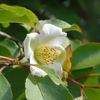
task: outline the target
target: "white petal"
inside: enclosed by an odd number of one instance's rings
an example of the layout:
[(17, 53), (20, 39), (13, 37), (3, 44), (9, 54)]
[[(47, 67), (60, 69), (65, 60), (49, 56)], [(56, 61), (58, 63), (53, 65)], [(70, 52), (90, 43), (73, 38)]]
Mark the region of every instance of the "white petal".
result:
[(59, 45), (63, 42), (64, 38), (67, 34), (68, 33), (62, 32), (62, 29), (53, 25), (49, 24), (44, 24), (42, 31), (40, 32), (39, 41), (39, 45), (42, 45), (40, 46), (45, 45), (51, 46), (55, 45)]
[[(47, 73), (42, 70), (41, 69), (34, 66), (30, 66), (30, 70), (33, 76), (34, 75), (39, 76), (39, 77), (43, 76), (43, 77), (47, 75)], [(30, 64), (37, 64), (37, 62), (34, 57), (34, 53), (32, 52), (30, 56)]]
[(61, 78), (62, 78), (62, 65), (59, 63), (53, 63), (55, 64), (51, 64), (46, 67), (48, 67), (54, 69), (57, 75)]
[(45, 72), (41, 69), (34, 66), (30, 66), (30, 70), (33, 76), (34, 75), (41, 77), (42, 76), (44, 77), (48, 74)]
[(30, 64), (37, 64), (37, 62), (34, 57), (34, 52), (32, 52), (30, 56)]
[(25, 56), (27, 59), (30, 58), (31, 53), (34, 52), (34, 51), (38, 44), (38, 38), (39, 34), (37, 33), (30, 33), (32, 34), (27, 34), (27, 35), (23, 43), (24, 43), (24, 48)]

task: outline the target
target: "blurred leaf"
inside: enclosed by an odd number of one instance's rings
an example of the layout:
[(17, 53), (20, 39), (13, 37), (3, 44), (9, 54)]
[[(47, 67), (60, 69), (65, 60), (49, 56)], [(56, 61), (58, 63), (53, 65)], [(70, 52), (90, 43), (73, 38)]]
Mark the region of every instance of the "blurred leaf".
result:
[(56, 19), (57, 20), (48, 20), (40, 21), (40, 23), (43, 27), (44, 24), (52, 24), (63, 29), (61, 30), (64, 32), (71, 31), (76, 30), (74, 31), (79, 31), (81, 34), (82, 32), (79, 26), (75, 24), (71, 25), (68, 23), (64, 21)]
[(48, 68), (50, 67), (43, 67), (42, 65), (42, 67), (46, 72), (47, 74), (48, 72), (48, 75), (55, 84), (57, 85), (61, 84), (65, 85), (67, 84), (62, 81), (61, 80), (56, 74), (54, 70), (55, 69)]
[[(90, 74), (91, 72), (91, 70), (89, 69), (78, 69), (80, 70), (75, 70), (71, 71), (72, 78), (76, 79)], [(85, 79), (86, 79), (86, 78), (85, 77)]]
[[(22, 28), (23, 27), (28, 31), (32, 28), (26, 24), (22, 23), (21, 24)], [(35, 33), (35, 30), (34, 31)]]
[(24, 23), (32, 27), (33, 28), (35, 28), (35, 26), (31, 19), (25, 14), (24, 15), (20, 15), (15, 12), (11, 11), (12, 10), (3, 9), (1, 10), (0, 11), (0, 23)]
[(81, 43), (79, 40), (70, 40), (71, 48), (72, 52), (78, 47), (82, 44)]
[(0, 73), (0, 100), (12, 100), (13, 98), (10, 84), (8, 82), (4, 76)]
[[(100, 98), (100, 89), (90, 88), (83, 88), (83, 91), (86, 96), (87, 97), (92, 100), (99, 100)], [(99, 83), (97, 77), (88, 77), (90, 78), (86, 78), (88, 79), (84, 81), (83, 84), (88, 85), (95, 86), (99, 86)]]
[[(69, 92), (73, 95), (74, 99), (75, 97), (79, 97), (81, 95), (80, 92), (80, 87), (72, 82), (67, 80), (68, 84), (68, 88)], [(77, 92), (76, 93), (76, 91), (77, 91)]]
[(7, 28), (11, 25), (8, 23), (1, 23), (1, 25), (5, 28)]
[(74, 24), (72, 25), (71, 25), (68, 27), (62, 29), (63, 32), (73, 31), (77, 31), (81, 33), (82, 33), (82, 31), (78, 25)]
[(63, 87), (65, 86), (59, 85), (59, 86), (54, 84), (48, 76), (42, 77), (32, 76), (30, 73), (28, 77), (26, 80), (25, 86), (26, 88), (26, 93), (25, 91), (26, 95), (26, 98), (29, 100), (33, 100), (31, 99), (38, 100), (73, 100), (72, 96), (71, 95), (68, 91), (67, 88)]
[(25, 96), (25, 92), (24, 92), (16, 99), (19, 100), (26, 100)]
[[(100, 92), (99, 94), (100, 90), (99, 89), (91, 88), (85, 88), (84, 86), (83, 91), (84, 95), (90, 99), (93, 100), (99, 100), (99, 99), (100, 95), (99, 97)], [(89, 77), (81, 79), (78, 81), (79, 83), (92, 86), (99, 86), (99, 82), (97, 77), (95, 76), (91, 76), (93, 77)], [(81, 69), (79, 70), (73, 70), (71, 74), (74, 78), (75, 79), (79, 78), (83, 76), (88, 75), (92, 72), (91, 71), (90, 69)], [(73, 93), (75, 93), (76, 89), (75, 92), (73, 89)], [(70, 87), (71, 87), (69, 83), (68, 83)], [(73, 88), (74, 88), (74, 87), (73, 86)], [(69, 88), (69, 90), (70, 90), (70, 89)], [(72, 93), (72, 92), (71, 91), (71, 93)]]
[(3, 56), (9, 57), (13, 57), (10, 51), (9, 50), (9, 49), (2, 45), (0, 45), (0, 55)]
[[(74, 98), (79, 97), (81, 96), (80, 91), (80, 86), (79, 86), (68, 80), (67, 79), (68, 84), (68, 88), (70, 92), (74, 97)], [(76, 79), (86, 75), (90, 74), (90, 70), (88, 69), (81, 69), (79, 70), (75, 70), (71, 71), (71, 76), (69, 73), (69, 77), (73, 78), (71, 79)], [(81, 82), (84, 83), (84, 81), (88, 78), (86, 78)], [(76, 91), (77, 91), (77, 92), (76, 93)]]
[(65, 36), (63, 43), (61, 45), (65, 48), (69, 45), (71, 44), (71, 48), (72, 52), (78, 47), (82, 44), (81, 43), (79, 40), (71, 40), (66, 37)]
[(39, 22), (37, 16), (31, 11), (23, 7), (17, 6), (10, 6), (5, 4), (1, 4), (0, 7), (5, 9), (10, 10), (17, 13), (17, 14), (21, 16), (26, 15), (33, 21), (39, 24)]
[(65, 49), (66, 53), (66, 58), (64, 62), (62, 67), (64, 68), (62, 69), (66, 72), (70, 72), (69, 71), (71, 68), (71, 64), (72, 66), (71, 61), (72, 53), (71, 49), (71, 45), (70, 45)]
[(100, 64), (96, 66), (95, 67), (91, 73), (91, 75), (97, 75), (95, 76), (99, 75), (100, 77)]
[[(24, 92), (25, 88), (25, 80), (28, 74), (28, 71), (24, 68), (16, 68), (11, 71), (5, 74), (5, 76), (11, 85), (13, 94), (13, 98), (14, 96), (13, 100), (17, 100), (17, 97), (18, 99), (23, 92)], [(17, 67), (22, 67), (20, 66), (19, 66)]]
[(84, 99), (82, 97), (78, 97), (73, 100), (76, 100), (91, 100), (85, 97), (84, 98)]
[(63, 28), (64, 28), (72, 26), (68, 23), (64, 21), (57, 19), (55, 20), (41, 20), (39, 21), (42, 26), (45, 24), (52, 24), (58, 27)]
[(4, 39), (0, 38), (0, 44), (3, 45), (8, 48), (13, 56), (16, 57), (18, 56), (19, 50), (18, 46), (12, 41), (7, 39)]
[(46, 70), (45, 71), (54, 83), (57, 85), (61, 84), (65, 85), (67, 84), (62, 81), (61, 80), (56, 74), (54, 70), (54, 69), (47, 67), (43, 66), (40, 67), (39, 65), (35, 65), (38, 66), (41, 68), (42, 67), (42, 69)]
[(63, 43), (60, 45), (65, 48), (70, 44), (70, 40), (66, 37), (65, 36)]
[(81, 46), (80, 46), (76, 49), (75, 50), (74, 52), (73, 50), (73, 55), (71, 61), (72, 59), (72, 68), (73, 70), (86, 68), (94, 66), (100, 63), (100, 44), (98, 43), (88, 43), (90, 44), (85, 44)]
[[(40, 32), (42, 29), (41, 26), (45, 25), (43, 24), (52, 24), (63, 29), (61, 30), (65, 32), (69, 31), (73, 31), (74, 30), (79, 32), (82, 33), (80, 28), (78, 28), (80, 27), (75, 24), (71, 25), (68, 23), (64, 21), (57, 19), (55, 20), (40, 20), (39, 23), (40, 21), (41, 27), (38, 23), (36, 26)], [(27, 31), (31, 30), (29, 31), (34, 32), (34, 29), (30, 29), (30, 27), (24, 24), (21, 25), (26, 29), (27, 29)]]

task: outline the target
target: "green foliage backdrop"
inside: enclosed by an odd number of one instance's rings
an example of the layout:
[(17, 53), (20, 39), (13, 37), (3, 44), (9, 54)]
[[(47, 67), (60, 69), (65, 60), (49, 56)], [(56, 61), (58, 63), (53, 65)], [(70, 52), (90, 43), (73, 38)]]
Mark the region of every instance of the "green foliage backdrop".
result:
[[(23, 6), (29, 9), (35, 13), (38, 16), (39, 20), (50, 19), (55, 19), (55, 18), (63, 20), (69, 23), (69, 24), (73, 24), (74, 23), (78, 25), (82, 30), (84, 34), (81, 35), (77, 32), (69, 32), (71, 33), (67, 35), (72, 39), (76, 39), (75, 38), (81, 39), (85, 38), (89, 41), (93, 41), (98, 42), (100, 41), (99, 33), (100, 35), (100, 8), (99, 3), (100, 5), (100, 0), (67, 0), (28, 0), (30, 1), (24, 0), (15, 0), (17, 1), (9, 0), (0, 0), (0, 4), (3, 3), (10, 5), (16, 5)], [(12, 35), (12, 36), (16, 37), (21, 41), (23, 41), (25, 37), (26, 30), (21, 27), (18, 26), (20, 25), (15, 24), (11, 24), (10, 28), (5, 29), (1, 26), (0, 26), (2, 31)], [(19, 34), (23, 34), (23, 37), (20, 37)], [(78, 34), (75, 34), (76, 33)]]

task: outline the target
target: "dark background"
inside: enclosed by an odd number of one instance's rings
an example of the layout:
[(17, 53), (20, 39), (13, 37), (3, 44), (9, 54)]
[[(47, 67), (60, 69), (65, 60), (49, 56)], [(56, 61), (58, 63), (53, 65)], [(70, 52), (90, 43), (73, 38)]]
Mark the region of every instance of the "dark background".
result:
[[(84, 40), (84, 37), (87, 41), (92, 42), (100, 42), (100, 0), (0, 0), (0, 4), (4, 3), (10, 5), (17, 5), (22, 6), (28, 9), (29, 9), (35, 13), (39, 19), (39, 20), (52, 19), (60, 19), (65, 21), (69, 23), (69, 24), (73, 24), (74, 23), (78, 25), (82, 30), (83, 34), (81, 34), (78, 32), (73, 31), (69, 32), (68, 33), (68, 37), (71, 39), (77, 39)], [(22, 27), (18, 24), (9, 24), (11, 25), (7, 28), (2, 27), (2, 25), (0, 25), (0, 30), (9, 34), (12, 36), (17, 38), (18, 40), (23, 41), (27, 33), (27, 31)]]

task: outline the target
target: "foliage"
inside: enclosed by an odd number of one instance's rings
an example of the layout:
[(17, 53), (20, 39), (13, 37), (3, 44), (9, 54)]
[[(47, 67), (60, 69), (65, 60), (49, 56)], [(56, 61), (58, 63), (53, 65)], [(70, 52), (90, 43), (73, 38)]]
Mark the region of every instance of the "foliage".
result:
[[(72, 99), (79, 100), (99, 100), (100, 98), (100, 94), (99, 96), (100, 90), (99, 82), (100, 76), (100, 55), (99, 57), (100, 51), (100, 44), (96, 42), (88, 42), (87, 39), (81, 40), (72, 40), (68, 38), (70, 37), (66, 37), (61, 45), (65, 48), (66, 52), (66, 58), (64, 63), (62, 67), (63, 69), (63, 76), (61, 80), (56, 74), (54, 70), (50, 68), (44, 66), (36, 65), (35, 66), (44, 70), (48, 75), (44, 77), (33, 76), (30, 72), (29, 68), (28, 68), (30, 64), (28, 60), (24, 57), (23, 51), (23, 47), (22, 42), (25, 37), (26, 33), (36, 32), (40, 32), (43, 25), (47, 23), (52, 24), (63, 29), (61, 31), (71, 33), (68, 31), (78, 31), (74, 34), (79, 34), (81, 37), (83, 32), (84, 35), (84, 31), (82, 32), (80, 27), (75, 24), (78, 22), (73, 21), (76, 16), (77, 18), (77, 14), (74, 9), (69, 9), (68, 13), (70, 14), (68, 16), (63, 14), (67, 12), (65, 8), (66, 7), (61, 6), (61, 8), (59, 8), (60, 3), (59, 1), (56, 9), (54, 4), (58, 1), (56, 0), (55, 1), (44, 2), (48, 4), (47, 10), (51, 12), (56, 14), (55, 15), (60, 19), (62, 15), (63, 17), (64, 15), (63, 19), (68, 18), (70, 23), (72, 23), (72, 25), (71, 25), (67, 22), (60, 20), (56, 19), (57, 20), (51, 19), (53, 20), (38, 20), (37, 16), (31, 11), (23, 7), (15, 6), (9, 6), (5, 4), (1, 4), (0, 7), (0, 23), (4, 26), (13, 28), (12, 24), (9, 26), (10, 23), (20, 23), (20, 27), (25, 31), (17, 37), (15, 34), (16, 39), (9, 35), (3, 32), (0, 32), (1, 37), (0, 38), (0, 100), (27, 100), (25, 99), (32, 100), (74, 100)], [(73, 2), (83, 4), (82, 6), (85, 10), (87, 8), (84, 4), (86, 1), (83, 2), (78, 0), (77, 2), (75, 1)], [(35, 9), (40, 6), (39, 0), (33, 2), (37, 3), (36, 4)], [(73, 19), (72, 15), (73, 14), (73, 12), (75, 14)], [(53, 3), (52, 7), (50, 7), (52, 3), (53, 2)], [(60, 12), (62, 14), (57, 14)], [(77, 21), (79, 22), (78, 18)], [(31, 4), (30, 7), (32, 7)], [(73, 11), (72, 13), (70, 12)]]

